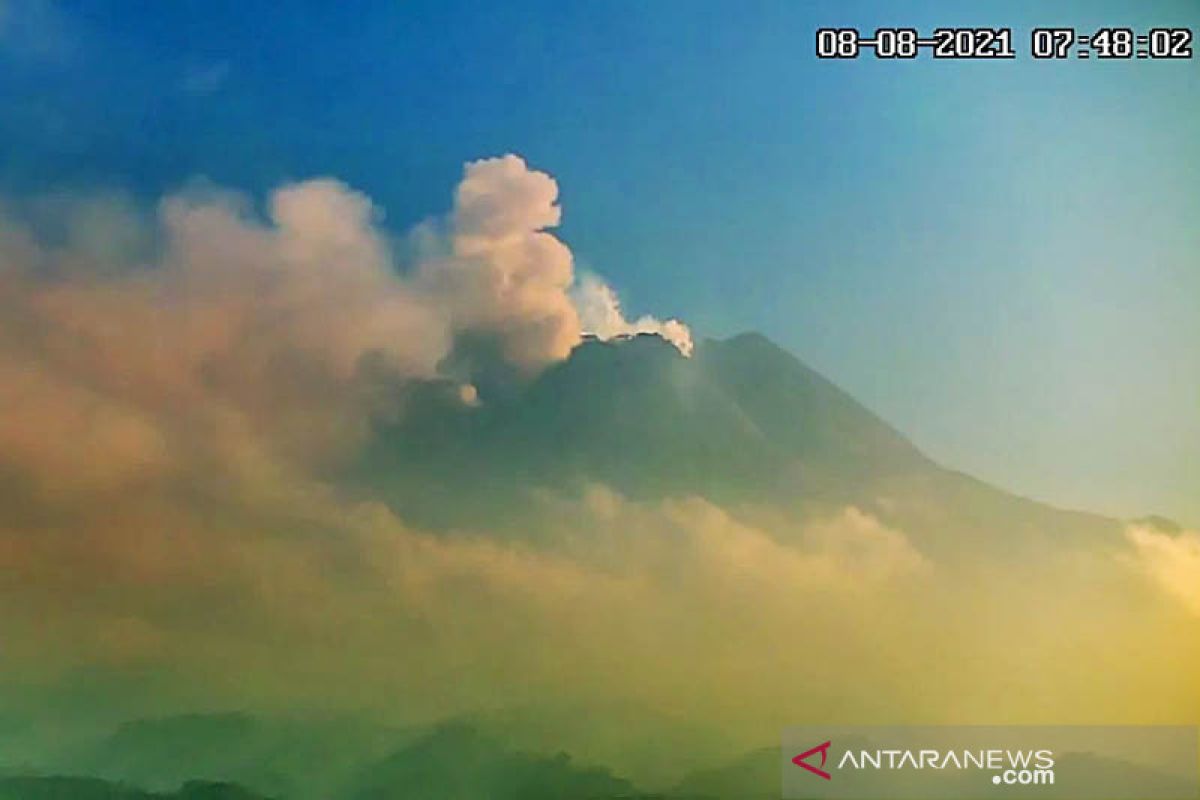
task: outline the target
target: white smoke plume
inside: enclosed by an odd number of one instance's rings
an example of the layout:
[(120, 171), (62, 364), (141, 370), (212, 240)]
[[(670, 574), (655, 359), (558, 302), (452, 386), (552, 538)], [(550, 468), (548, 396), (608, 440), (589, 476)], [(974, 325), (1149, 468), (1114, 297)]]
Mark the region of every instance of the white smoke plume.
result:
[(624, 318), (618, 297), (600, 278), (589, 274), (576, 281), (571, 250), (547, 230), (560, 224), (557, 182), (547, 174), (530, 169), (520, 157), (511, 155), (467, 163), (464, 178), (457, 188), (454, 208), (439, 255), (424, 260), (418, 271), (418, 283), (431, 294), (448, 313), (455, 329), (496, 336), (505, 359), (529, 372), (566, 357), (585, 331), (604, 339), (639, 333), (657, 333), (688, 356), (693, 348), (688, 326), (676, 320), (661, 321), (646, 315), (632, 322)]
[(619, 298), (614, 290), (596, 275), (584, 274), (572, 291), (572, 297), (579, 314), (583, 330), (603, 340), (639, 334), (656, 334), (673, 344), (684, 356), (691, 356), (694, 345), (689, 326), (676, 319), (662, 320), (646, 315), (631, 321), (625, 318)]
[(508, 155), (469, 163), (457, 190), (450, 225), (448, 254), (421, 265), (418, 278), (448, 313), (454, 328), (497, 336), (505, 358), (528, 371), (565, 357), (580, 340), (579, 316), (567, 292), (574, 279), (571, 250), (545, 229), (558, 225), (561, 215), (556, 182), (549, 175), (529, 169), (520, 157)]

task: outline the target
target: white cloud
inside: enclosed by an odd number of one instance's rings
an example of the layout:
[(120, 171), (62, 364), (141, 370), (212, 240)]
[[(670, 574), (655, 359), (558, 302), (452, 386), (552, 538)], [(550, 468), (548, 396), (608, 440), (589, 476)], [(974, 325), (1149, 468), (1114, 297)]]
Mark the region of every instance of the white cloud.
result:
[(544, 229), (558, 225), (561, 213), (557, 202), (558, 184), (547, 174), (529, 169), (518, 155), (469, 162), (457, 191), (450, 227), (448, 252), (421, 265), (418, 280), (447, 309), (455, 329), (495, 336), (506, 359), (530, 371), (567, 356), (580, 338), (579, 318), (567, 292), (573, 280), (572, 254), (566, 245)]

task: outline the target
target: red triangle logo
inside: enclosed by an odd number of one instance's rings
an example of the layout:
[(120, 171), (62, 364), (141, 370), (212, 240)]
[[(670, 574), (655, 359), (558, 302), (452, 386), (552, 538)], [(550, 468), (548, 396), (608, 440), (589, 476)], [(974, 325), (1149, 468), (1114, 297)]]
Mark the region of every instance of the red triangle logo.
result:
[(793, 763), (826, 780), (831, 780), (831, 775), (822, 769), (808, 763), (807, 759), (813, 756), (819, 752), (821, 757), (820, 760), (820, 767), (824, 767), (826, 763), (829, 749), (831, 745), (831, 740), (810, 749), (796, 756), (792, 760)]

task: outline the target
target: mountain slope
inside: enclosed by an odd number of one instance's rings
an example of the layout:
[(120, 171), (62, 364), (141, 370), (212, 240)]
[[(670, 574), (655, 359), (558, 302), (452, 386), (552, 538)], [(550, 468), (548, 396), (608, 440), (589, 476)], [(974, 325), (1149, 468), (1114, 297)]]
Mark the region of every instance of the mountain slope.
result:
[(71, 755), (63, 766), (74, 773), (83, 773), (164, 791), (195, 779), (235, 782), (264, 793), (289, 798), (324, 797), (357, 770), (404, 744), (413, 734), (351, 718), (271, 719), (239, 713), (219, 714), (190, 714), (125, 722), (110, 736), (82, 752)]
[(383, 429), (369, 457), (369, 478), (429, 525), (462, 523), (462, 519), (437, 519), (436, 509), (422, 501), (464, 489), (484, 504), (494, 497), (510, 497), (519, 486), (537, 485), (563, 488), (599, 481), (637, 499), (696, 493), (720, 503), (779, 500), (798, 492), (816, 495), (822, 483), (880, 475), (889, 471), (927, 469), (930, 465), (911, 444), (831, 384), (758, 335), (700, 344), (693, 359), (686, 359), (660, 337), (645, 335), (614, 342), (588, 341), (517, 394), (486, 399), (481, 409), (446, 401), (447, 393), (430, 390), (414, 399), (400, 424)]
[(591, 798), (628, 797), (634, 794), (633, 785), (601, 768), (577, 766), (563, 753), (553, 756), (537, 755), (510, 750), (466, 725), (452, 723), (437, 730), (421, 740), (364, 770), (350, 796), (357, 800), (380, 800), (401, 796), (415, 800), (472, 800), (477, 797), (497, 800), (568, 800), (572, 798)]
[(635, 500), (694, 495), (753, 516), (758, 512), (799, 522), (855, 505), (934, 548), (1003, 551), (1043, 538), (1113, 537), (1119, 528), (1099, 516), (1065, 512), (1009, 494), (935, 464), (903, 436), (826, 379), (759, 334), (745, 334), (726, 340), (701, 342), (689, 360), (657, 336), (644, 335), (613, 342), (588, 341), (521, 390), (486, 397), (480, 407), (465, 406), (447, 386), (429, 385), (413, 395), (400, 423), (381, 427), (357, 478), (390, 501), (405, 519), (430, 528), (523, 528), (530, 486), (569, 492), (590, 483), (602, 483)]
[(176, 791), (165, 793), (153, 793), (122, 784), (86, 777), (58, 777), (27, 776), (21, 777), (0, 778), (0, 800), (270, 800), (234, 784), (218, 782), (188, 781)]

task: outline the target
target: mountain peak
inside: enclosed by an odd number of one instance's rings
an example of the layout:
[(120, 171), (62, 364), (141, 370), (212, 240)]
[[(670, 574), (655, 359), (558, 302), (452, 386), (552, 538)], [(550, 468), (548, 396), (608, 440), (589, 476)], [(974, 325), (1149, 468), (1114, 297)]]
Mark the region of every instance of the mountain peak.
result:
[[(449, 407), (409, 416), (381, 432), (367, 462), (373, 484), (391, 484), (410, 519), (415, 513), (424, 524), (463, 524), (468, 521), (426, 518), (420, 510), (450, 489), (429, 483), (476, 484), (501, 497), (504, 481), (554, 488), (603, 483), (633, 498), (694, 495), (725, 503), (788, 500), (814, 493), (852, 496), (880, 475), (926, 468), (930, 463), (900, 435), (841, 390), (761, 334), (747, 333), (724, 340), (706, 340), (686, 359), (668, 342), (652, 333), (607, 341), (590, 338), (515, 394), (484, 401), (480, 408)], [(483, 513), (484, 504), (465, 504)]]

